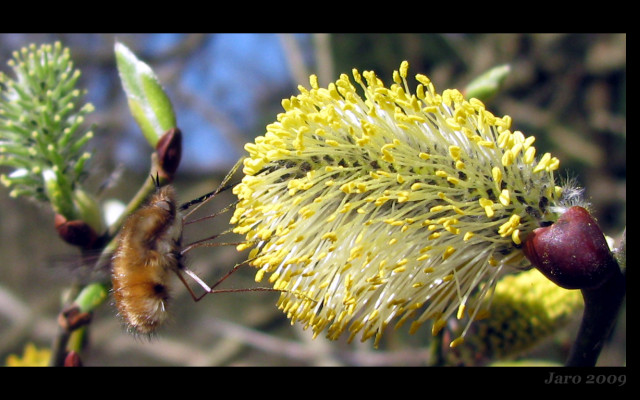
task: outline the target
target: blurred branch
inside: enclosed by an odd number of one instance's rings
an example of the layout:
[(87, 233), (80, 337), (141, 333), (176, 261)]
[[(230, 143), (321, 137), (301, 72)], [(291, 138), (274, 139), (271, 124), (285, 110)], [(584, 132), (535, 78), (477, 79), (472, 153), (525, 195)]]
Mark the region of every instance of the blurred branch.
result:
[(308, 83), (309, 75), (309, 71), (304, 62), (304, 59), (301, 48), (294, 35), (290, 34), (281, 34), (279, 35), (291, 73), (292, 79), (294, 85), (303, 84), (303, 85)]
[(0, 353), (5, 353), (13, 347), (17, 345), (33, 332), (35, 332), (35, 339), (43, 341), (49, 341), (56, 328), (56, 324), (48, 319), (43, 317), (43, 314), (50, 305), (46, 299), (37, 304), (27, 304), (20, 299), (7, 288), (0, 285), (0, 316), (9, 321), (9, 329), (2, 331), (2, 339), (0, 342)]
[[(268, 353), (294, 360), (304, 361), (307, 365), (310, 360), (325, 360), (331, 365), (340, 364), (370, 366), (415, 365), (424, 365), (428, 359), (430, 351), (428, 348), (386, 352), (377, 350), (367, 351), (342, 351), (335, 353), (329, 359), (324, 352), (335, 352), (336, 347), (332, 344), (328, 346), (308, 346), (309, 341), (303, 343), (286, 340), (232, 323), (220, 320), (215, 320), (207, 323), (205, 329), (213, 333), (228, 337), (241, 342), (246, 345)], [(310, 339), (312, 333), (305, 330), (304, 334)], [(323, 338), (316, 338), (315, 342), (323, 342)]]
[(333, 55), (331, 49), (331, 34), (314, 34), (313, 37), (316, 65), (316, 69), (320, 85), (324, 87), (336, 79), (334, 68)]
[(177, 91), (174, 95), (176, 103), (180, 103), (186, 107), (196, 112), (212, 125), (216, 127), (224, 138), (236, 148), (239, 152), (243, 153), (246, 140), (245, 136), (235, 123), (223, 113), (218, 110), (210, 101), (199, 94), (188, 89), (183, 85), (179, 85)]

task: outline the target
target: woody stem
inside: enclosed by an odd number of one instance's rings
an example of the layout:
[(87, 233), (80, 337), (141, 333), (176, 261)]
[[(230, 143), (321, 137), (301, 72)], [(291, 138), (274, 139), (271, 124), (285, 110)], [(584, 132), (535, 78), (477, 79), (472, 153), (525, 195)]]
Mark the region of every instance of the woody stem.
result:
[(585, 306), (583, 317), (577, 338), (565, 366), (595, 366), (603, 346), (614, 326), (626, 292), (626, 277), (617, 267), (615, 273), (600, 287), (593, 289), (582, 289)]

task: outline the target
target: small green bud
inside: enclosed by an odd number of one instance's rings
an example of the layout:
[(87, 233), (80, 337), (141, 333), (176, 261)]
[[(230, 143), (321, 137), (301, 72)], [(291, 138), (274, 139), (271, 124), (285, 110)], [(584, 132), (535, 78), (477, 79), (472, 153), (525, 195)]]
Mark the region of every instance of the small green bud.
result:
[(145, 63), (137, 59), (134, 53), (121, 43), (116, 43), (115, 50), (117, 64), (120, 76), (127, 98), (131, 112), (147, 140), (154, 148), (157, 144), (159, 139), (169, 129), (176, 127), (176, 118), (170, 101), (152, 69)]
[(92, 311), (100, 305), (107, 299), (108, 295), (108, 288), (104, 284), (100, 283), (91, 283), (82, 289), (82, 290), (75, 299), (74, 303), (77, 304), (81, 312), (88, 312)]
[(72, 195), (74, 204), (77, 210), (81, 220), (85, 222), (97, 232), (101, 232), (104, 228), (103, 220), (100, 206), (92, 196), (81, 188), (74, 190)]
[(486, 101), (496, 95), (507, 76), (510, 72), (510, 65), (502, 65), (493, 68), (473, 80), (465, 89), (465, 97), (469, 99), (472, 98), (476, 98), (482, 101)]
[(49, 169), (49, 168), (42, 171), (42, 176), (44, 183), (44, 188), (48, 198), (52, 205), (53, 210), (58, 214), (63, 215), (66, 219), (71, 220), (77, 219), (76, 211), (72, 199), (70, 187), (63, 174), (59, 173), (58, 168)]

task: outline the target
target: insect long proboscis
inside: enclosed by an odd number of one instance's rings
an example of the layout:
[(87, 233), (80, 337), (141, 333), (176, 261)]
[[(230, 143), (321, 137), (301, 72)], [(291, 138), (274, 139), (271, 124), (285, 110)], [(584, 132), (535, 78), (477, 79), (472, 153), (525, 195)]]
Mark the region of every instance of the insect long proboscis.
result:
[[(203, 196), (179, 206), (176, 202), (175, 190), (171, 185), (161, 186), (158, 177), (151, 177), (156, 187), (156, 191), (145, 205), (128, 216), (123, 225), (119, 237), (118, 246), (112, 261), (112, 274), (113, 294), (120, 314), (132, 331), (141, 334), (152, 334), (168, 317), (167, 307), (169, 299), (169, 280), (170, 272), (175, 273), (188, 290), (193, 300), (197, 302), (209, 293), (257, 291), (270, 291), (284, 293), (292, 293), (288, 290), (263, 287), (236, 289), (216, 289), (216, 287), (243, 265), (250, 263), (251, 259), (238, 263), (211, 287), (195, 273), (184, 265), (184, 256), (196, 247), (215, 247), (231, 245), (246, 245), (247, 241), (233, 242), (213, 242), (216, 238), (232, 233), (231, 229), (193, 242), (187, 245), (182, 244), (184, 225), (213, 218), (235, 207), (235, 202), (207, 216), (190, 221), (186, 219), (199, 208), (223, 191), (234, 186), (228, 183), (241, 163), (241, 159), (229, 172), (215, 190)], [(206, 291), (198, 297), (186, 281), (183, 273), (190, 277)], [(193, 206), (184, 216), (181, 212)]]

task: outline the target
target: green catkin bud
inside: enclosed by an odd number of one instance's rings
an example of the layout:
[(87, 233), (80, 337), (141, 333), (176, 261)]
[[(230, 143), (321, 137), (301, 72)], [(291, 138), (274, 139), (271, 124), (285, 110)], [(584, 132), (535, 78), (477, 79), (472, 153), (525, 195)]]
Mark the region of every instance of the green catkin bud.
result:
[(91, 104), (81, 105), (79, 99), (87, 92), (73, 87), (81, 73), (73, 68), (68, 49), (62, 47), (60, 43), (39, 46), (31, 45), (13, 53), (14, 58), (7, 63), (14, 71), (15, 79), (0, 73), (0, 165), (25, 169), (30, 179), (11, 179), (12, 173), (5, 180), (12, 183), (13, 193), (51, 201), (56, 212), (62, 212), (67, 219), (73, 219), (76, 214), (71, 197), (72, 188), (77, 186), (80, 178), (84, 175), (83, 169), (87, 156), (84, 147), (94, 134), (80, 132), (79, 126), (84, 120), (84, 116), (93, 111)]

